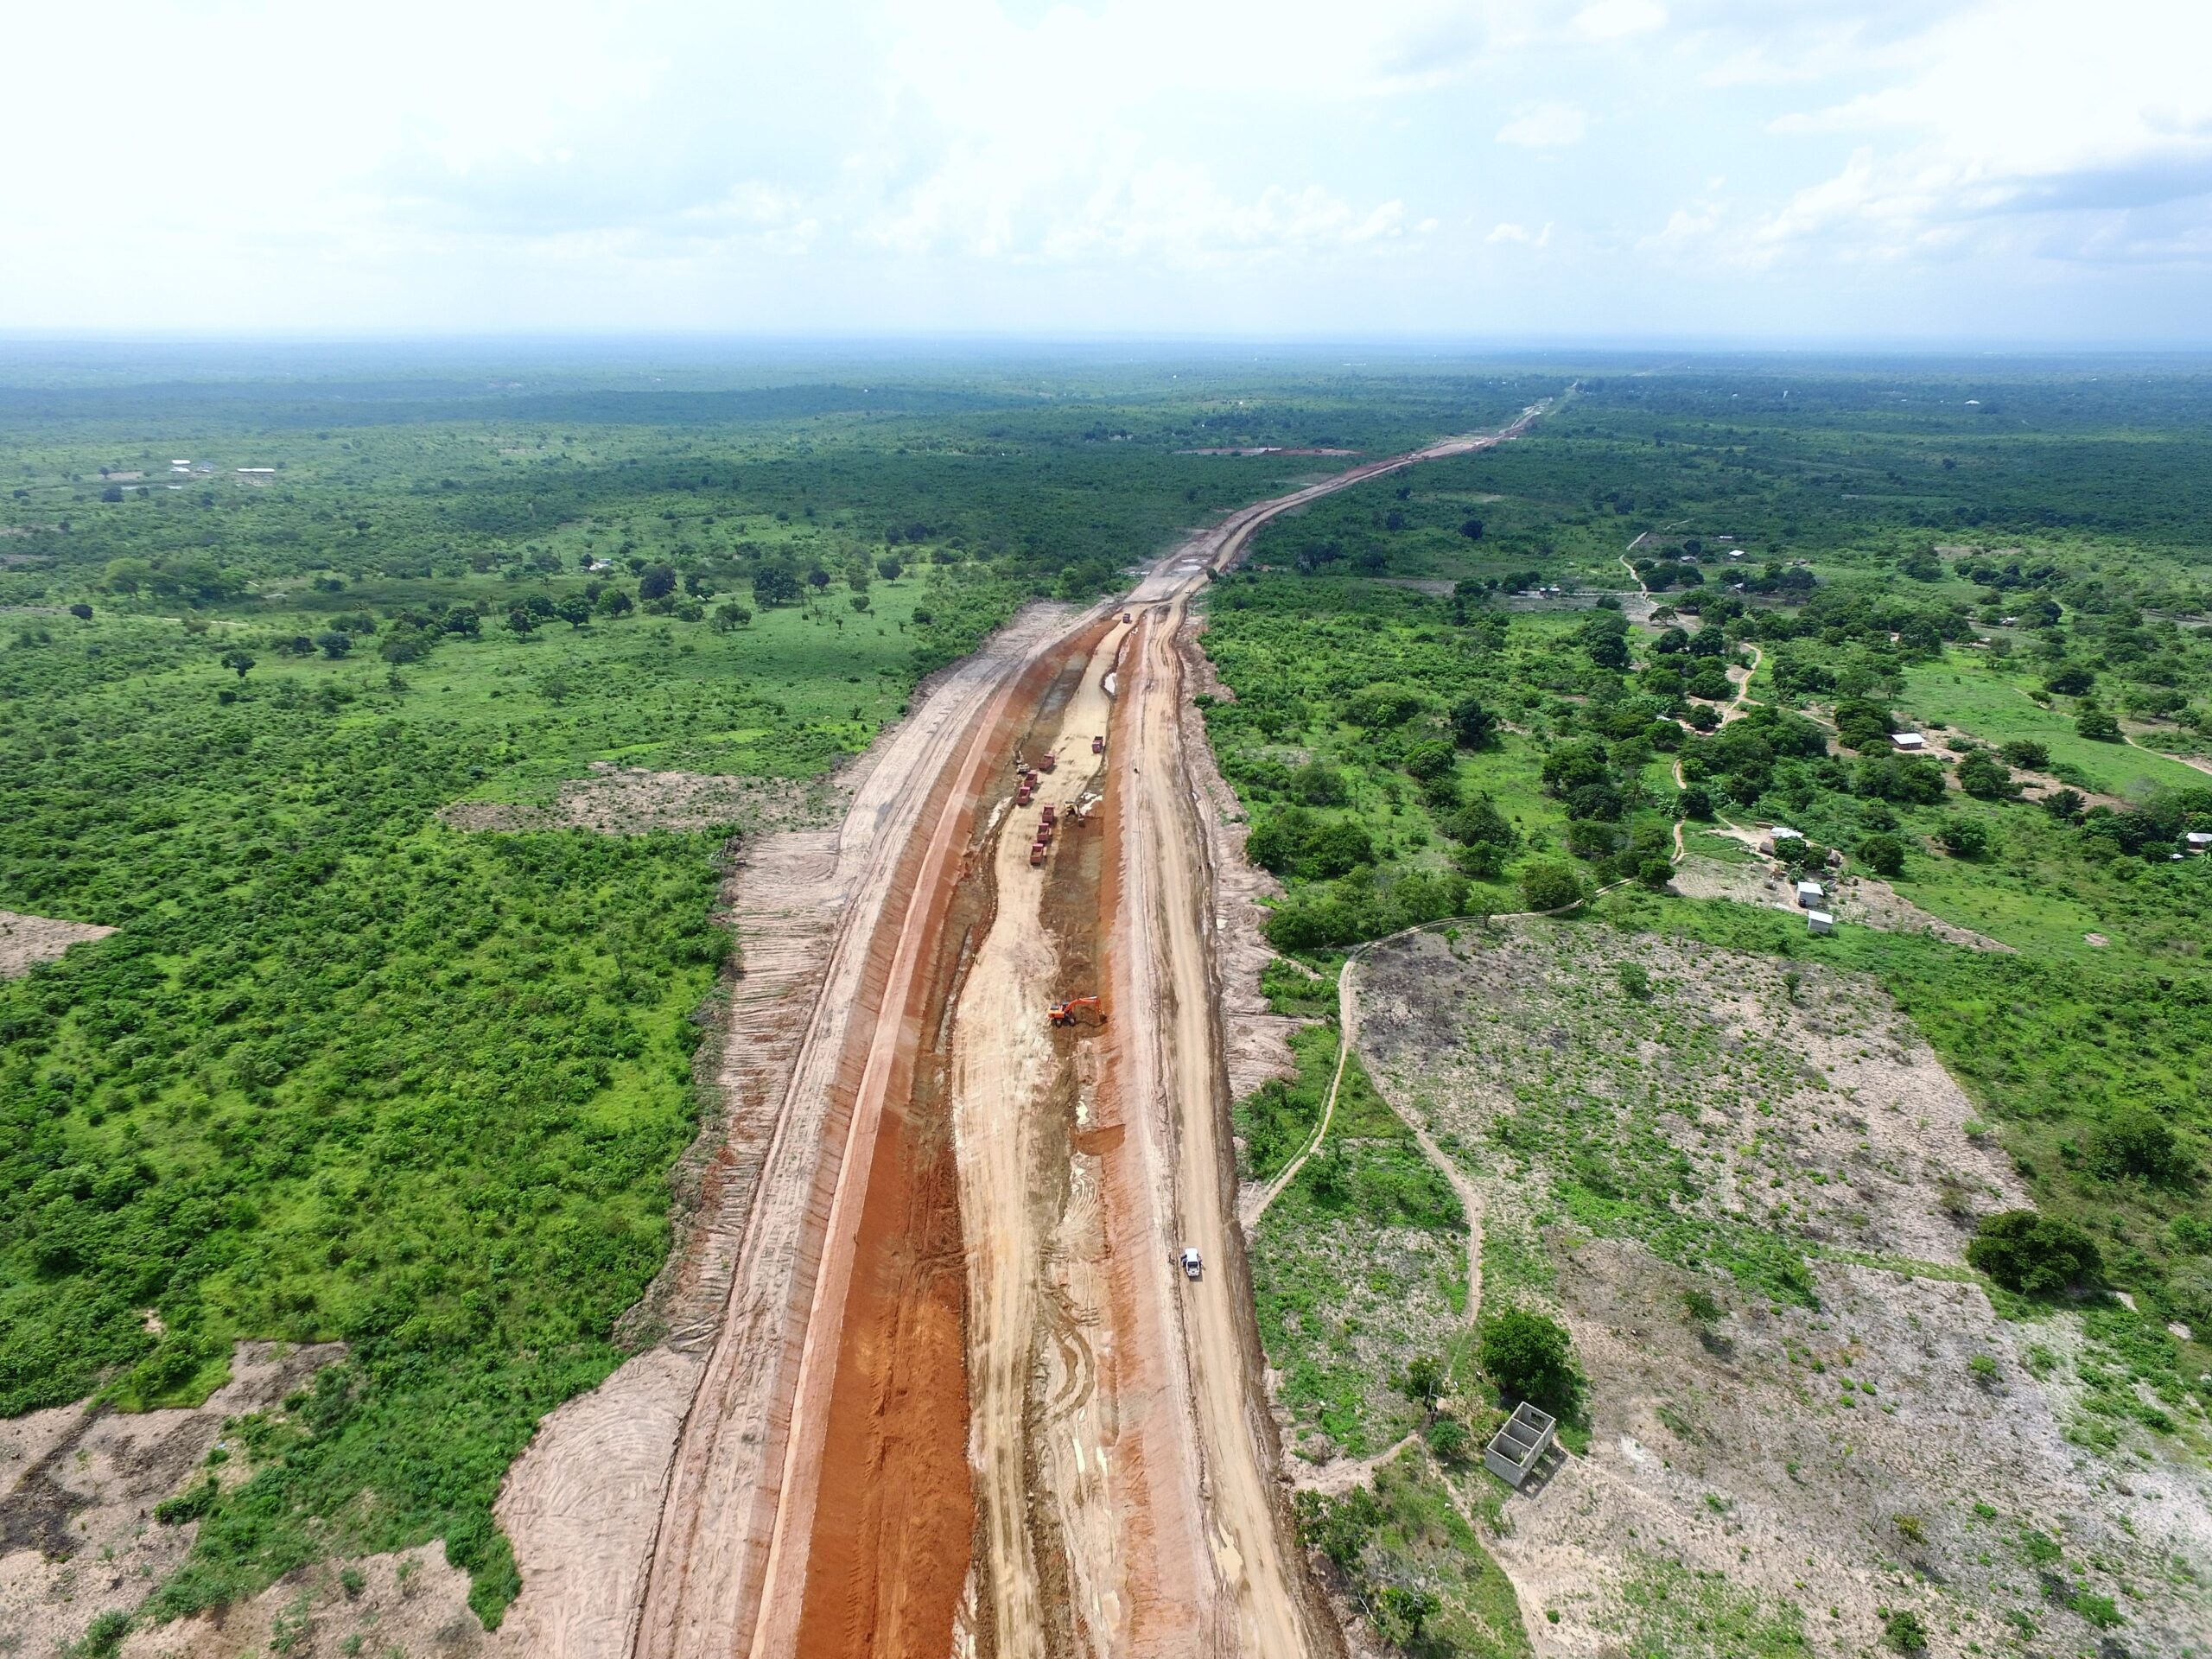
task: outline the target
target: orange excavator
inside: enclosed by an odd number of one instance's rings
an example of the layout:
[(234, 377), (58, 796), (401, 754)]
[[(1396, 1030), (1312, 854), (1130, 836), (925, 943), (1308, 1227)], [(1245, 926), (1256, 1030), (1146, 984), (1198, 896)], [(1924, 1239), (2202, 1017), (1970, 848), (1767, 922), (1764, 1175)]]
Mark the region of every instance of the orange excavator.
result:
[(1052, 1001), (1048, 1004), (1048, 1020), (1053, 1027), (1071, 1027), (1077, 1023), (1076, 1010), (1087, 1006), (1096, 1012), (1100, 1024), (1104, 1024), (1106, 1018), (1100, 1007), (1100, 998), (1096, 995)]

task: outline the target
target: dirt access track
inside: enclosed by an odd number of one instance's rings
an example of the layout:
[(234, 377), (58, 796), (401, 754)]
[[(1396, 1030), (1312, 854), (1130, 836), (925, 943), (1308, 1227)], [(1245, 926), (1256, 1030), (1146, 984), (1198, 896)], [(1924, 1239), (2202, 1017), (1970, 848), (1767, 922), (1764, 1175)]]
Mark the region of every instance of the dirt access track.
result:
[[(732, 1095), (721, 1146), (705, 1149), (702, 1205), (664, 1305), (668, 1338), (547, 1423), (501, 1498), (524, 1580), (507, 1630), (535, 1654), (690, 1659), (785, 1656), (1336, 1653), (1341, 1645), (1291, 1541), (1234, 1206), (1227, 1089), (1209, 920), (1212, 880), (1179, 723), (1188, 602), (1268, 519), (1367, 479), (1517, 435), (1542, 404), (1503, 429), (1357, 467), (1230, 516), (1165, 558), (1125, 600), (1077, 615), (1038, 612), (944, 677), (870, 759), (842, 829), (800, 848), (773, 926), (748, 932), (722, 1074)], [(1058, 761), (1032, 804), (1014, 804), (1015, 761), (1051, 753)], [(1096, 993), (1106, 1017), (1048, 1027), (1047, 999)], [(1061, 823), (1040, 863), (1028, 855), (1046, 802)], [(1186, 1283), (1174, 1257), (1185, 1243), (1205, 1252), (1205, 1279)]]

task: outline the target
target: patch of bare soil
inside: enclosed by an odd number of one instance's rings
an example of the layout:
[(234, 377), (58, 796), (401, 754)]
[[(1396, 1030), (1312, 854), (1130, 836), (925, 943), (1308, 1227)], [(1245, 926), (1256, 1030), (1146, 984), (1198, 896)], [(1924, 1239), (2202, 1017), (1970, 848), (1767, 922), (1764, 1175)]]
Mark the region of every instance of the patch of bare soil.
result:
[[(1884, 1610), (1914, 1610), (1942, 1653), (2010, 1651), (2031, 1631), (2031, 1651), (2180, 1654), (2205, 1628), (2198, 1589), (2212, 1574), (2212, 1484), (2200, 1462), (2164, 1441), (2103, 1457), (2068, 1439), (2094, 1360), (2071, 1314), (2026, 1325), (1999, 1320), (1961, 1258), (1974, 1215), (2025, 1200), (2002, 1157), (1967, 1133), (1970, 1103), (1877, 986), (1856, 975), (1599, 928), (1531, 923), (1446, 942), (1421, 937), (1376, 950), (1363, 966), (1362, 1046), (1381, 1084), (1420, 1095), (1438, 1141), (1484, 1194), (1488, 1300), (1544, 1305), (1567, 1321), (1589, 1380), (1587, 1448), (1506, 1503), (1495, 1552), (1520, 1592), (1540, 1654), (1707, 1651), (1707, 1640), (1668, 1610), (1690, 1605), (1802, 1624), (1807, 1650), (1842, 1659), (1882, 1646)], [(1764, 1239), (1799, 1254), (1809, 1275), (1810, 1305), (1720, 1269)], [(1627, 963), (1646, 970), (1649, 1000), (1629, 995), (1614, 971)], [(2089, 1624), (2103, 1596), (2126, 1622), (2109, 1637)], [(1662, 1201), (1638, 1178), (1669, 1172)]]
[(117, 931), (114, 927), (79, 923), (0, 911), (0, 980), (20, 976), (43, 963), (59, 958), (73, 944), (104, 938)]
[(240, 1447), (224, 1440), (226, 1421), (276, 1404), (344, 1351), (340, 1344), (289, 1348), (277, 1344), (245, 1342), (235, 1350), (230, 1381), (200, 1407), (120, 1414), (85, 1402), (35, 1412), (0, 1422), (0, 1652), (45, 1655), (78, 1640), (102, 1612), (134, 1610), (154, 1583), (184, 1560), (196, 1535), (197, 1525), (162, 1526), (151, 1519), (154, 1505), (200, 1479), (210, 1452), (223, 1445), (227, 1459), (216, 1465), (219, 1479), (233, 1484), (251, 1472)]
[[(2115, 1469), (2098, 1463), (2065, 1439), (2066, 1389), (2038, 1383), (2027, 1368), (2046, 1330), (1998, 1320), (1979, 1287), (1838, 1262), (1816, 1267), (1818, 1309), (1775, 1306), (1721, 1292), (1726, 1316), (1704, 1327), (1685, 1317), (1683, 1294), (1720, 1288), (1668, 1267), (1631, 1243), (1582, 1243), (1561, 1265), (1557, 1300), (1592, 1381), (1587, 1454), (1567, 1459), (1541, 1489), (1508, 1500), (1495, 1553), (1529, 1607), (1561, 1617), (1529, 1623), (1539, 1654), (1618, 1653), (1620, 1637), (1666, 1634), (1653, 1609), (1620, 1593), (1631, 1576), (1651, 1582), (1655, 1563), (1706, 1575), (1739, 1601), (1800, 1610), (1808, 1651), (1840, 1659), (1883, 1649), (1884, 1610), (1911, 1609), (1930, 1630), (1934, 1653), (2005, 1652), (2067, 1653), (2180, 1655), (2203, 1637), (2203, 1607), (2182, 1573), (2201, 1583), (2212, 1560), (2212, 1517), (2203, 1471), (2170, 1462)], [(2111, 1597), (2126, 1625), (2108, 1637), (2082, 1617), (2087, 1595)], [(1988, 1382), (1967, 1369), (1980, 1357), (1998, 1368)]]
[[(1261, 931), (1268, 911), (1262, 901), (1282, 896), (1281, 882), (1243, 856), (1251, 827), (1234, 791), (1222, 775), (1210, 746), (1202, 715), (1193, 701), (1181, 704), (1184, 757), (1197, 798), (1198, 823), (1208, 840), (1212, 883), (1215, 964), (1219, 990), (1231, 1100), (1241, 1101), (1270, 1079), (1292, 1077), (1296, 1071), (1287, 1039), (1303, 1021), (1274, 1014), (1260, 988), (1262, 972), (1274, 954)], [(1184, 667), (1192, 695), (1211, 694), (1219, 702), (1234, 699), (1198, 643), (1201, 629), (1194, 626), (1184, 641)]]
[[(1896, 892), (1889, 883), (1876, 877), (1853, 874), (1824, 880), (1829, 890), (1827, 909), (1842, 924), (1857, 924), (1884, 931), (1929, 935), (1968, 949), (2010, 954), (2014, 947), (1932, 914)], [(1698, 857), (1694, 852), (1678, 865), (1669, 884), (1684, 897), (1719, 899), (1796, 912), (1794, 879), (1776, 865), (1731, 863)]]
[(845, 793), (834, 783), (804, 784), (785, 779), (660, 772), (594, 761), (588, 777), (562, 783), (552, 804), (467, 800), (451, 804), (439, 815), (450, 826), (464, 830), (510, 831), (574, 828), (612, 835), (637, 835), (659, 831), (728, 830), (752, 835), (815, 828), (834, 822), (845, 805)]
[(470, 1659), (499, 1651), (534, 1653), (560, 1650), (514, 1646), (506, 1630), (489, 1637), (467, 1604), (468, 1576), (447, 1562), (442, 1544), (430, 1543), (403, 1552), (326, 1564), (290, 1575), (254, 1599), (228, 1609), (133, 1632), (120, 1649), (122, 1659), (230, 1659), (240, 1654), (292, 1653), (303, 1657), (357, 1654), (384, 1659)]

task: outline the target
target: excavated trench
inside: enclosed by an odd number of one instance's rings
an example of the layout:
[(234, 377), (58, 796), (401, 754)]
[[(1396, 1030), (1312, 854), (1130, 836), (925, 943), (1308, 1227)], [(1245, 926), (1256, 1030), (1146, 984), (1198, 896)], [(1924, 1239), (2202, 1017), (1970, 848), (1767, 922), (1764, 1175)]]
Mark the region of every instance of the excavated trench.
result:
[(838, 1337), (795, 1651), (804, 1659), (940, 1659), (950, 1650), (979, 1527), (969, 1454), (968, 1277), (950, 1090), (956, 1031), (952, 1016), (969, 965), (999, 914), (994, 858), (1014, 757), (1055, 732), (1104, 624), (1031, 666), (990, 739), (995, 759), (961, 809), (959, 878), (928, 896), (930, 950), (901, 1018), (911, 1046), (910, 1072), (885, 1104), (868, 1174), (849, 1289), (836, 1325)]

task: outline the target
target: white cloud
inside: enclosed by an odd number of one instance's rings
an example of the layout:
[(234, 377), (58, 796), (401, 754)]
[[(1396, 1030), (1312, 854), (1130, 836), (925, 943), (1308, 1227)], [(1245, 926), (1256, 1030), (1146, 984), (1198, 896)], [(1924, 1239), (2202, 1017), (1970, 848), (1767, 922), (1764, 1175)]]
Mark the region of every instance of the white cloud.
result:
[(1664, 25), (1669, 13), (1654, 0), (1596, 0), (1576, 13), (1573, 20), (1573, 31), (1586, 41), (1607, 41), (1649, 32)]
[(1532, 232), (1523, 225), (1510, 221), (1497, 223), (1484, 239), (1491, 245), (1510, 244), (1541, 248), (1549, 246), (1554, 226), (1548, 221), (1538, 232)]
[[(1761, 238), (1774, 246), (1828, 238), (1859, 254), (1890, 257), (1955, 245), (1976, 230), (2002, 238), (2018, 232), (1999, 220), (2044, 215), (2047, 251), (2109, 240), (2113, 217), (2171, 202), (2212, 198), (2212, 83), (2202, 68), (2212, 60), (2212, 9), (2150, 0), (2112, 0), (2089, 10), (2064, 0), (1986, 0), (1937, 23), (1896, 52), (1896, 79), (1830, 106), (1781, 116), (1770, 129), (1784, 137), (1862, 137), (1840, 172), (1796, 191), (1762, 227)], [(2081, 221), (2069, 229), (2055, 221), (2069, 214)]]
[(1576, 144), (1585, 137), (1589, 122), (1585, 111), (1574, 105), (1561, 101), (1548, 101), (1525, 105), (1495, 136), (1498, 143), (1525, 148), (1552, 148)]

